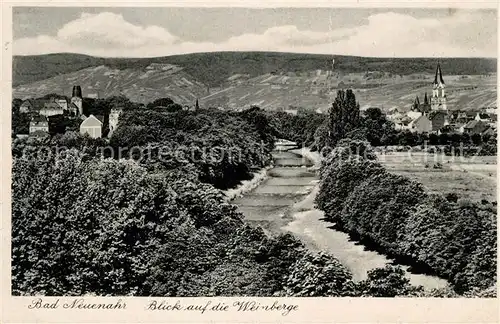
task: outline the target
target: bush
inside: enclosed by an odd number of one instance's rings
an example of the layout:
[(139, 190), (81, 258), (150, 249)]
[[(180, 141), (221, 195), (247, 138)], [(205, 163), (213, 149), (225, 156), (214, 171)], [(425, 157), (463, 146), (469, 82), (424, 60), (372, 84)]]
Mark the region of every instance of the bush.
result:
[(424, 291), (422, 286), (415, 287), (411, 285), (409, 279), (405, 277), (404, 269), (388, 265), (383, 268), (372, 269), (368, 272), (367, 279), (359, 282), (357, 285), (358, 294), (361, 296), (386, 297), (406, 296), (411, 295), (416, 295)]
[(355, 285), (352, 279), (351, 275), (339, 261), (323, 253), (315, 255), (308, 253), (295, 262), (286, 280), (285, 292), (287, 296), (302, 297), (311, 297), (315, 296), (332, 297), (346, 296), (353, 295), (355, 290)]

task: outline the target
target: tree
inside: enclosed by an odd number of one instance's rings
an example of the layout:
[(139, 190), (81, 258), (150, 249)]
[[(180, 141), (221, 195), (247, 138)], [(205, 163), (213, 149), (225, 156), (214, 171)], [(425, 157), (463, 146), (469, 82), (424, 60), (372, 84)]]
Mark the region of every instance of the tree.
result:
[(21, 134), (29, 134), (29, 129), (30, 117), (29, 113), (24, 113), (20, 112), (20, 107), (22, 103), (22, 100), (14, 98), (12, 101), (12, 124), (11, 122), (12, 130), (12, 135)]
[(346, 91), (342, 90), (337, 91), (337, 96), (329, 111), (329, 120), (328, 129), (329, 133), (327, 145), (334, 147), (339, 140), (345, 137), (346, 134), (351, 131), (360, 126), (360, 109), (355, 97), (354, 92), (350, 89)]
[(365, 128), (366, 136), (367, 140), (374, 146), (378, 146), (386, 143), (382, 143), (387, 141), (388, 139), (393, 137), (395, 134), (394, 124), (386, 118), (386, 117), (379, 108), (368, 108), (364, 113), (364, 117), (362, 120), (364, 130)]
[(174, 101), (170, 98), (167, 97), (163, 98), (155, 99), (154, 101), (147, 104), (147, 108), (153, 108), (159, 106), (167, 107), (168, 106), (171, 104), (174, 104)]
[(318, 296), (333, 297), (353, 295), (355, 285), (352, 280), (352, 276), (346, 268), (336, 259), (324, 253), (313, 254), (307, 253), (293, 265), (289, 275), (286, 280), (285, 292), (287, 296), (302, 297), (311, 297)]
[(361, 296), (386, 297), (406, 296), (412, 294), (423, 291), (423, 286), (415, 287), (411, 285), (409, 279), (405, 277), (404, 270), (398, 267), (387, 265), (386, 267), (374, 269), (368, 272), (368, 278), (358, 283), (356, 288)]

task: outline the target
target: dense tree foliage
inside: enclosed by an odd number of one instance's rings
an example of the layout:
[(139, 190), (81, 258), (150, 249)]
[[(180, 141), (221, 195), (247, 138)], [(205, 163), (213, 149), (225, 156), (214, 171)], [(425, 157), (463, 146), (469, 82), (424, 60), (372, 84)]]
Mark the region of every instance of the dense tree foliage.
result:
[(373, 269), (368, 272), (367, 276), (368, 278), (359, 282), (357, 286), (359, 296), (387, 297), (406, 296), (417, 296), (423, 292), (423, 288), (421, 286), (417, 287), (411, 285), (409, 279), (404, 274), (404, 270), (399, 267), (395, 267), (388, 265), (386, 267)]
[(383, 112), (378, 108), (369, 108), (363, 112), (362, 123), (362, 127), (366, 132), (366, 138), (372, 146), (386, 145), (395, 139), (397, 133), (394, 128), (394, 123), (388, 120)]
[(286, 139), (298, 143), (296, 145), (308, 147), (315, 146), (315, 134), (317, 130), (325, 121), (325, 115), (307, 111), (302, 111), (295, 115), (284, 112), (266, 112), (271, 117), (276, 129), (278, 133), (278, 137)]
[(188, 111), (179, 111), (174, 113), (145, 110), (141, 111), (125, 112), (120, 118), (120, 126), (113, 134), (110, 140), (110, 144), (114, 149), (115, 154), (120, 153), (121, 157), (127, 157), (131, 156), (150, 167), (160, 167), (166, 169), (176, 168), (182, 165), (192, 165), (199, 179), (204, 182), (210, 183), (219, 188), (228, 188), (238, 184), (242, 180), (250, 179), (254, 170), (259, 169), (269, 164), (271, 160), (270, 153), (274, 145), (274, 130), (265, 114), (259, 108), (253, 108), (248, 111), (230, 114), (216, 110), (200, 110), (196, 113)]
[(308, 253), (300, 242), (288, 234), (270, 237), (260, 229), (245, 224), (235, 206), (226, 202), (223, 194), (212, 186), (183, 176), (174, 170), (150, 170), (131, 160), (96, 159), (77, 149), (70, 149), (57, 157), (53, 156), (46, 159), (36, 159), (29, 155), (13, 158), (12, 249), (12, 291), (14, 295), (85, 295), (184, 296), (343, 296), (370, 295), (374, 289), (366, 291), (353, 282), (350, 272), (330, 255)]
[[(214, 110), (183, 111), (163, 97), (168, 109), (145, 109), (123, 97), (84, 100), (86, 113), (102, 114), (114, 107), (123, 109), (118, 128), (109, 141), (80, 135), (76, 128), (55, 117), (51, 120), (52, 137), (13, 139), (12, 222), (12, 290), (15, 295), (80, 295), (89, 293), (98, 295), (179, 296), (395, 296), (410, 295), (453, 296), (458, 293), (468, 296), (491, 296), (496, 278), (496, 207), (488, 203), (481, 204), (426, 194), (419, 183), (387, 173), (377, 161), (370, 144), (363, 140), (370, 134), (372, 142), (391, 137), (391, 126), (377, 110), (371, 110), (361, 117), (354, 95), (350, 91), (340, 94), (329, 120), (318, 114), (301, 113), (296, 116), (278, 113), (266, 113), (257, 107), (241, 112), (225, 112)], [(336, 145), (321, 167), (320, 191), (316, 201), (326, 218), (351, 234), (394, 256), (420, 265), (450, 280), (456, 291), (441, 290), (430, 292), (411, 286), (400, 268), (389, 267), (371, 270), (366, 280), (355, 284), (349, 271), (332, 256), (307, 252), (300, 242), (290, 235), (268, 236), (260, 229), (246, 225), (235, 206), (229, 204), (221, 191), (251, 177), (254, 171), (270, 164), (275, 137), (283, 137), (308, 145), (330, 142)], [(15, 101), (13, 112), (20, 121), (19, 101)], [(64, 126), (66, 132), (52, 131)], [(22, 123), (16, 122), (15, 131)]]
[[(275, 262), (293, 263), (300, 250), (288, 255), (291, 260), (285, 261), (280, 251), (300, 247), (298, 243), (288, 237), (271, 239), (266, 237), (263, 232), (243, 225), (240, 214), (235, 211), (235, 207), (225, 202), (222, 194), (209, 185), (180, 178), (167, 172), (151, 172), (134, 162), (93, 159), (86, 162), (78, 151), (67, 151), (65, 156), (57, 160), (15, 159), (13, 169), (13, 228), (12, 259), (13, 290), (15, 294), (78, 295), (89, 293), (99, 294), (185, 296), (220, 294), (254, 293), (258, 295), (268, 293), (278, 283), (261, 277), (277, 278)], [(239, 272), (245, 272), (245, 277), (237, 279), (242, 283), (228, 291), (227, 276), (234, 276)], [(223, 276), (220, 271), (225, 267), (235, 270)]]
[(325, 218), (336, 223), (337, 227), (349, 233), (354, 237), (379, 250), (424, 271), (437, 274), (451, 282), (455, 291), (461, 294), (477, 295), (490, 288), (496, 281), (496, 206), (487, 202), (477, 203), (434, 194), (427, 194), (421, 184), (402, 176), (386, 172), (376, 160), (373, 154), (365, 153), (371, 151), (369, 143), (346, 139), (339, 144), (322, 164), (320, 190), (316, 200), (317, 206), (325, 212)]

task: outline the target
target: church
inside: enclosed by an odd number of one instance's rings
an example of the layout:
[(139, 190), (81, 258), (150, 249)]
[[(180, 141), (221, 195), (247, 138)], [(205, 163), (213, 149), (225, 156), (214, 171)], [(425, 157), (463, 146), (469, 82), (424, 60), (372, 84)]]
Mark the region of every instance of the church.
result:
[(440, 64), (438, 63), (436, 68), (434, 80), (432, 86), (432, 94), (430, 102), (426, 92), (424, 95), (424, 101), (422, 104), (420, 101), (418, 95), (416, 97), (411, 107), (411, 110), (408, 116), (413, 115), (419, 115), (414, 117), (416, 118), (422, 115), (428, 115), (432, 111), (440, 111), (444, 112), (448, 114), (446, 99), (445, 88), (445, 84)]
[(410, 120), (407, 126), (399, 125), (401, 129), (408, 129), (415, 132), (424, 133), (435, 132), (439, 133), (443, 127), (449, 125), (447, 103), (446, 104), (445, 84), (440, 64), (438, 62), (435, 72), (435, 76), (432, 85), (432, 95), (430, 98), (425, 91), (423, 102), (421, 102), (417, 94), (414, 100), (409, 111), (406, 115), (409, 120)]

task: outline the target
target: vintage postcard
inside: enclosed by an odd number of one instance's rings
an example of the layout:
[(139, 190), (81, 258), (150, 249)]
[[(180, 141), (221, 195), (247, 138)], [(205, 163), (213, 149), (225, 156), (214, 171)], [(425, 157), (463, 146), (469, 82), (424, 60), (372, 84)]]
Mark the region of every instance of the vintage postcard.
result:
[(409, 322), (498, 323), (497, 276), (497, 99), (498, 11), (495, 2), (480, 2), (463, 6), (451, 3), (353, 3), (207, 2), (120, 3), (14, 3), (3, 3), (2, 112), (3, 177), (2, 182), (2, 323), (109, 322), (238, 322), (324, 323), (329, 322)]

